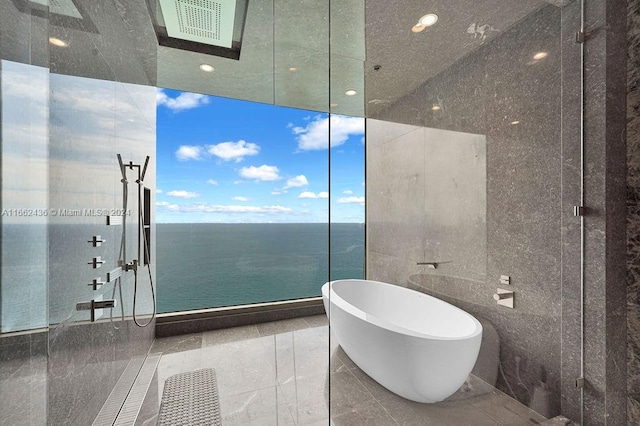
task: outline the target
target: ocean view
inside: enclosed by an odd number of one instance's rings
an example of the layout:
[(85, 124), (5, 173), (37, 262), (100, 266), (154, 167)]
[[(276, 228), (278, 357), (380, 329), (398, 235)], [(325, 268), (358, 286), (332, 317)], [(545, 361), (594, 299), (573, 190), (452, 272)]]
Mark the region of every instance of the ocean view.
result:
[[(364, 277), (364, 224), (339, 223), (329, 225), (325, 223), (257, 224), (161, 224), (156, 224), (157, 240), (156, 268), (157, 278), (157, 306), (160, 313), (257, 303), (319, 296), (321, 287), (328, 279), (359, 278)], [(331, 261), (329, 266), (329, 243), (331, 247)]]
[[(328, 279), (359, 278), (364, 276), (364, 224), (331, 224), (331, 262), (329, 275), (329, 224), (164, 224), (156, 224), (156, 255), (151, 264), (156, 269), (157, 309), (161, 313), (320, 296), (320, 288)], [(89, 319), (87, 311), (76, 311), (74, 304), (94, 298), (117, 298), (119, 306), (114, 313), (115, 318), (120, 315), (120, 305), (124, 306), (126, 314), (131, 315), (134, 287), (132, 274), (125, 274), (122, 287), (122, 299), (112, 283), (106, 283), (96, 291), (87, 285), (93, 277), (106, 278), (106, 273), (117, 265), (122, 227), (80, 224), (70, 225), (4, 225), (2, 229), (2, 243), (4, 250), (2, 258), (2, 328), (4, 332), (31, 329), (56, 324)], [(145, 270), (138, 288), (138, 312), (152, 312), (152, 300)], [(135, 258), (136, 224), (129, 224), (128, 260)], [(107, 241), (99, 248), (87, 248), (87, 239), (98, 234)], [(93, 256), (100, 256), (106, 262), (102, 268), (95, 270), (85, 263)], [(49, 263), (34, 264), (31, 259), (42, 259), (49, 255)], [(65, 269), (58, 266), (72, 261), (78, 267)], [(48, 246), (48, 238), (66, 243)]]

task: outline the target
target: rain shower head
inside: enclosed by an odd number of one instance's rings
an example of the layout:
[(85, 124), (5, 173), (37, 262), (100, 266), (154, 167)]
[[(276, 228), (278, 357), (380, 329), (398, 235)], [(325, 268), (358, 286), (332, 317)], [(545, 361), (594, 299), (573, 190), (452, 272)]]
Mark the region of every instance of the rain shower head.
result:
[(155, 20), (155, 26), (159, 44), (163, 46), (224, 57), (239, 60), (247, 8), (248, 0), (147, 0), (150, 11)]
[(236, 0), (159, 0), (168, 35), (170, 37), (228, 48), (232, 47), (234, 21), (236, 10)]

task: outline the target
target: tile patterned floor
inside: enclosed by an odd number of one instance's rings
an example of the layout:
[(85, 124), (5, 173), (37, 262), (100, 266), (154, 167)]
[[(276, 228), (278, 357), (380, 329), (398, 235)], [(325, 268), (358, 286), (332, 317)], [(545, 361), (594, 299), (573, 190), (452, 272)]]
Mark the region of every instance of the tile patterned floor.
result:
[(158, 393), (161, 397), (164, 381), (174, 374), (210, 367), (215, 368), (217, 375), (222, 421), (225, 426), (270, 425), (340, 426), (453, 425), (503, 425), (514, 426), (539, 424), (545, 419), (521, 404), (478, 380), (470, 382), (475, 390), (474, 395), (467, 397), (460, 393), (443, 402), (435, 404), (420, 404), (403, 399), (390, 392), (371, 379), (352, 362), (330, 336), (326, 318), (322, 315), (172, 337), (156, 339), (150, 352), (163, 352), (157, 372)]

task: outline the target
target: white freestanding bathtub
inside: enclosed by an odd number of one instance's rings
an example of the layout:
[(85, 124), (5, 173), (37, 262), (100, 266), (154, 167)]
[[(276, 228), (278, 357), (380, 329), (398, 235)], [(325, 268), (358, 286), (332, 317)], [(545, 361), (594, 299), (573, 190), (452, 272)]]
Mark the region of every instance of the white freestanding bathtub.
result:
[(323, 300), (332, 330), (346, 354), (368, 375), (389, 390), (407, 399), (418, 402), (431, 403), (441, 401), (454, 393), (465, 381), (475, 364), (481, 344), (482, 326), (478, 320), (463, 310), (434, 297), (402, 287), (375, 281), (350, 279), (328, 282), (322, 286)]

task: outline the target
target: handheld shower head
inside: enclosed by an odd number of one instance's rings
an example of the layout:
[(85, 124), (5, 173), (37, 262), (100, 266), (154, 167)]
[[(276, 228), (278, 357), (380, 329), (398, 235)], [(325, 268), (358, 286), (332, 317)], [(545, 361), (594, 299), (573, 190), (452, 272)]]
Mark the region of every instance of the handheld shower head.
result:
[(124, 165), (120, 154), (117, 154), (117, 157), (119, 164), (122, 176), (122, 178), (121, 182), (124, 183), (128, 183), (126, 176), (125, 166)]
[(145, 175), (150, 158), (149, 156), (146, 156), (145, 162), (143, 167), (140, 179), (140, 183), (142, 183), (144, 180)]

